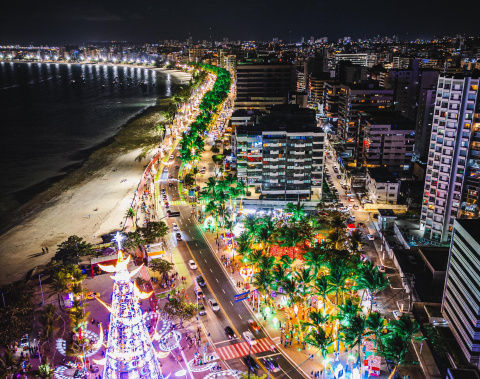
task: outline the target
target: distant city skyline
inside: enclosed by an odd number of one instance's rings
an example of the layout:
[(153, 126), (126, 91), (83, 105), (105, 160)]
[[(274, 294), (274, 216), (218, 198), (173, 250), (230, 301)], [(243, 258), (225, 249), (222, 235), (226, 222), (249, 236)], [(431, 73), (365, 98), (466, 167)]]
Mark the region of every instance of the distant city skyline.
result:
[(316, 38), (326, 36), (332, 41), (349, 35), (353, 40), (375, 36), (396, 35), (405, 40), (440, 38), (446, 35), (466, 34), (474, 36), (478, 35), (476, 16), (480, 10), (480, 3), (471, 3), (467, 11), (464, 7), (449, 7), (447, 19), (444, 8), (421, 1), (405, 1), (399, 6), (392, 2), (376, 2), (368, 4), (352, 1), (330, 3), (307, 0), (301, 3), (293, 3), (282, 0), (265, 0), (260, 3), (250, 0), (239, 2), (232, 1), (200, 3), (187, 0), (180, 3), (151, 1), (141, 4), (125, 1), (103, 1), (86, 5), (49, 0), (45, 1), (9, 2), (0, 11), (0, 44), (80, 44), (88, 41), (123, 40), (134, 42), (154, 42), (167, 39), (186, 40), (190, 34), (194, 40), (221, 40), (225, 37), (235, 40), (271, 40), (277, 37), (285, 42), (301, 40), (302, 35), (307, 41), (312, 35)]

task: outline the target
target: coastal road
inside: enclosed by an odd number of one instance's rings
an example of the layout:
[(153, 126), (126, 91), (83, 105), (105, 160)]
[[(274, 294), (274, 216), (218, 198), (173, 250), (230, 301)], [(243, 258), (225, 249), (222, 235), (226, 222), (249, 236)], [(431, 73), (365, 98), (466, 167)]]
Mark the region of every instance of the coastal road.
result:
[[(191, 213), (191, 205), (171, 205), (170, 209), (174, 212), (180, 212), (180, 217), (167, 219), (170, 227), (173, 221), (178, 224), (183, 241), (177, 242), (170, 238), (170, 243), (177, 243), (180, 254), (185, 262), (191, 259), (195, 259), (198, 269), (190, 273), (197, 275), (202, 273), (207, 285), (203, 289), (205, 296), (205, 306), (208, 315), (200, 317), (210, 335), (210, 339), (216, 348), (244, 341), (241, 334), (248, 330), (252, 331), (248, 324), (248, 319), (254, 319), (248, 308), (248, 301), (234, 303), (234, 297), (237, 293), (232, 285), (232, 280), (216, 256), (215, 246), (210, 245), (199, 228)], [(271, 378), (304, 378), (303, 374), (286, 359), (276, 348), (275, 350), (253, 355), (261, 364), (263, 356), (270, 356), (277, 360), (283, 371), (276, 373), (271, 373)], [(171, 204), (173, 195), (176, 200), (180, 199), (178, 191), (178, 184), (177, 180), (172, 180), (172, 186), (160, 185), (160, 187), (168, 188), (168, 196)], [(233, 369), (247, 372), (247, 367), (241, 357), (227, 361), (228, 365)], [(228, 340), (223, 330), (229, 324), (233, 329), (238, 339)], [(212, 298), (216, 299), (221, 308), (221, 312), (213, 313), (208, 300)], [(167, 183), (169, 174), (177, 178), (178, 170), (174, 170), (171, 173), (162, 173), (162, 184)], [(267, 337), (262, 330), (254, 334), (257, 339)], [(261, 366), (256, 373), (261, 376), (266, 373)], [(176, 161), (171, 167), (180, 163)]]

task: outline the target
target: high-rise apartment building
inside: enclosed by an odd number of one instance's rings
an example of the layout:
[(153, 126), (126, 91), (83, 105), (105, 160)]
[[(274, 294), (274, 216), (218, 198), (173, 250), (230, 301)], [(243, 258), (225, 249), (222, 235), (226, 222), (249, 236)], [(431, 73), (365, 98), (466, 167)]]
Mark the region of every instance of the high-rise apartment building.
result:
[(453, 236), (451, 244), (442, 307), (442, 313), (468, 361), (479, 366), (480, 350), (480, 237), (479, 233), (480, 227), (480, 220), (473, 220), (457, 219), (453, 225)]
[[(340, 139), (347, 142), (351, 139), (350, 131), (356, 134), (355, 125), (359, 111), (367, 111), (390, 110), (393, 106), (393, 90), (380, 88), (377, 82), (367, 82), (354, 85), (340, 85), (338, 93), (338, 121), (337, 134)], [(350, 154), (353, 155), (354, 151), (350, 151)]]
[(235, 104), (235, 109), (254, 109), (265, 110), (274, 105), (282, 104), (286, 104), (288, 100), (288, 94), (297, 90), (295, 65), (288, 63), (251, 63), (239, 62), (236, 67), (237, 93)]
[(279, 200), (312, 199), (321, 199), (321, 194), (324, 157), (325, 135), (322, 129), (316, 126), (315, 111), (310, 109), (302, 109), (292, 105), (287, 106), (274, 106), (269, 113), (253, 126), (238, 126), (235, 131), (235, 149), (237, 164), (237, 177), (261, 192), (263, 199)]
[(480, 189), (480, 113), (479, 76), (452, 75), (442, 74), (438, 80), (428, 158), (420, 226), (426, 238), (443, 242), (448, 242), (451, 238), (455, 218), (478, 218), (479, 214), (478, 204)]

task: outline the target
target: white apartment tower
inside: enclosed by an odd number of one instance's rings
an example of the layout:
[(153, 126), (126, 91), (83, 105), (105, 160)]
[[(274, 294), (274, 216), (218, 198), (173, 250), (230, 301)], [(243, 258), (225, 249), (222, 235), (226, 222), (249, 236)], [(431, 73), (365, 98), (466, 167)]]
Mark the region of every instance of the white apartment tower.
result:
[(420, 226), (424, 231), (424, 238), (441, 242), (450, 242), (452, 235), (454, 220), (458, 218), (479, 218), (478, 206), (480, 186), (480, 117), (479, 76), (451, 75), (444, 74), (439, 77), (438, 82), (430, 142)]

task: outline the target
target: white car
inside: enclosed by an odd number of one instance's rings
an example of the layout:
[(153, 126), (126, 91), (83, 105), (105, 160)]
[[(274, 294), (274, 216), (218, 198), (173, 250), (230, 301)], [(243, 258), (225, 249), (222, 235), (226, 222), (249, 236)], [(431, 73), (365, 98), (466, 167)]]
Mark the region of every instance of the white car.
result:
[(179, 229), (177, 224), (176, 223), (172, 223), (172, 227), (173, 231), (178, 231)]
[(170, 158), (172, 161), (174, 159), (174, 155), (171, 155)]
[(368, 234), (367, 236), (368, 240), (373, 241), (375, 240), (375, 236), (371, 234)]
[(253, 335), (250, 331), (245, 331), (244, 333), (243, 331), (243, 336), (246, 341), (249, 342), (250, 345), (255, 345), (256, 343), (255, 337)]
[(190, 269), (195, 270), (197, 269), (197, 266), (194, 260), (189, 260), (189, 263), (188, 261), (190, 268)]
[(219, 311), (220, 309), (219, 305), (218, 304), (215, 299), (209, 299), (209, 302), (212, 309), (215, 313)]
[(399, 318), (404, 315), (403, 314), (402, 312), (398, 310), (395, 310), (392, 312), (394, 317), (396, 320), (401, 319)]
[(379, 271), (379, 272), (384, 273), (386, 272), (384, 271), (386, 271), (384, 266), (383, 265), (379, 265), (377, 266)]

